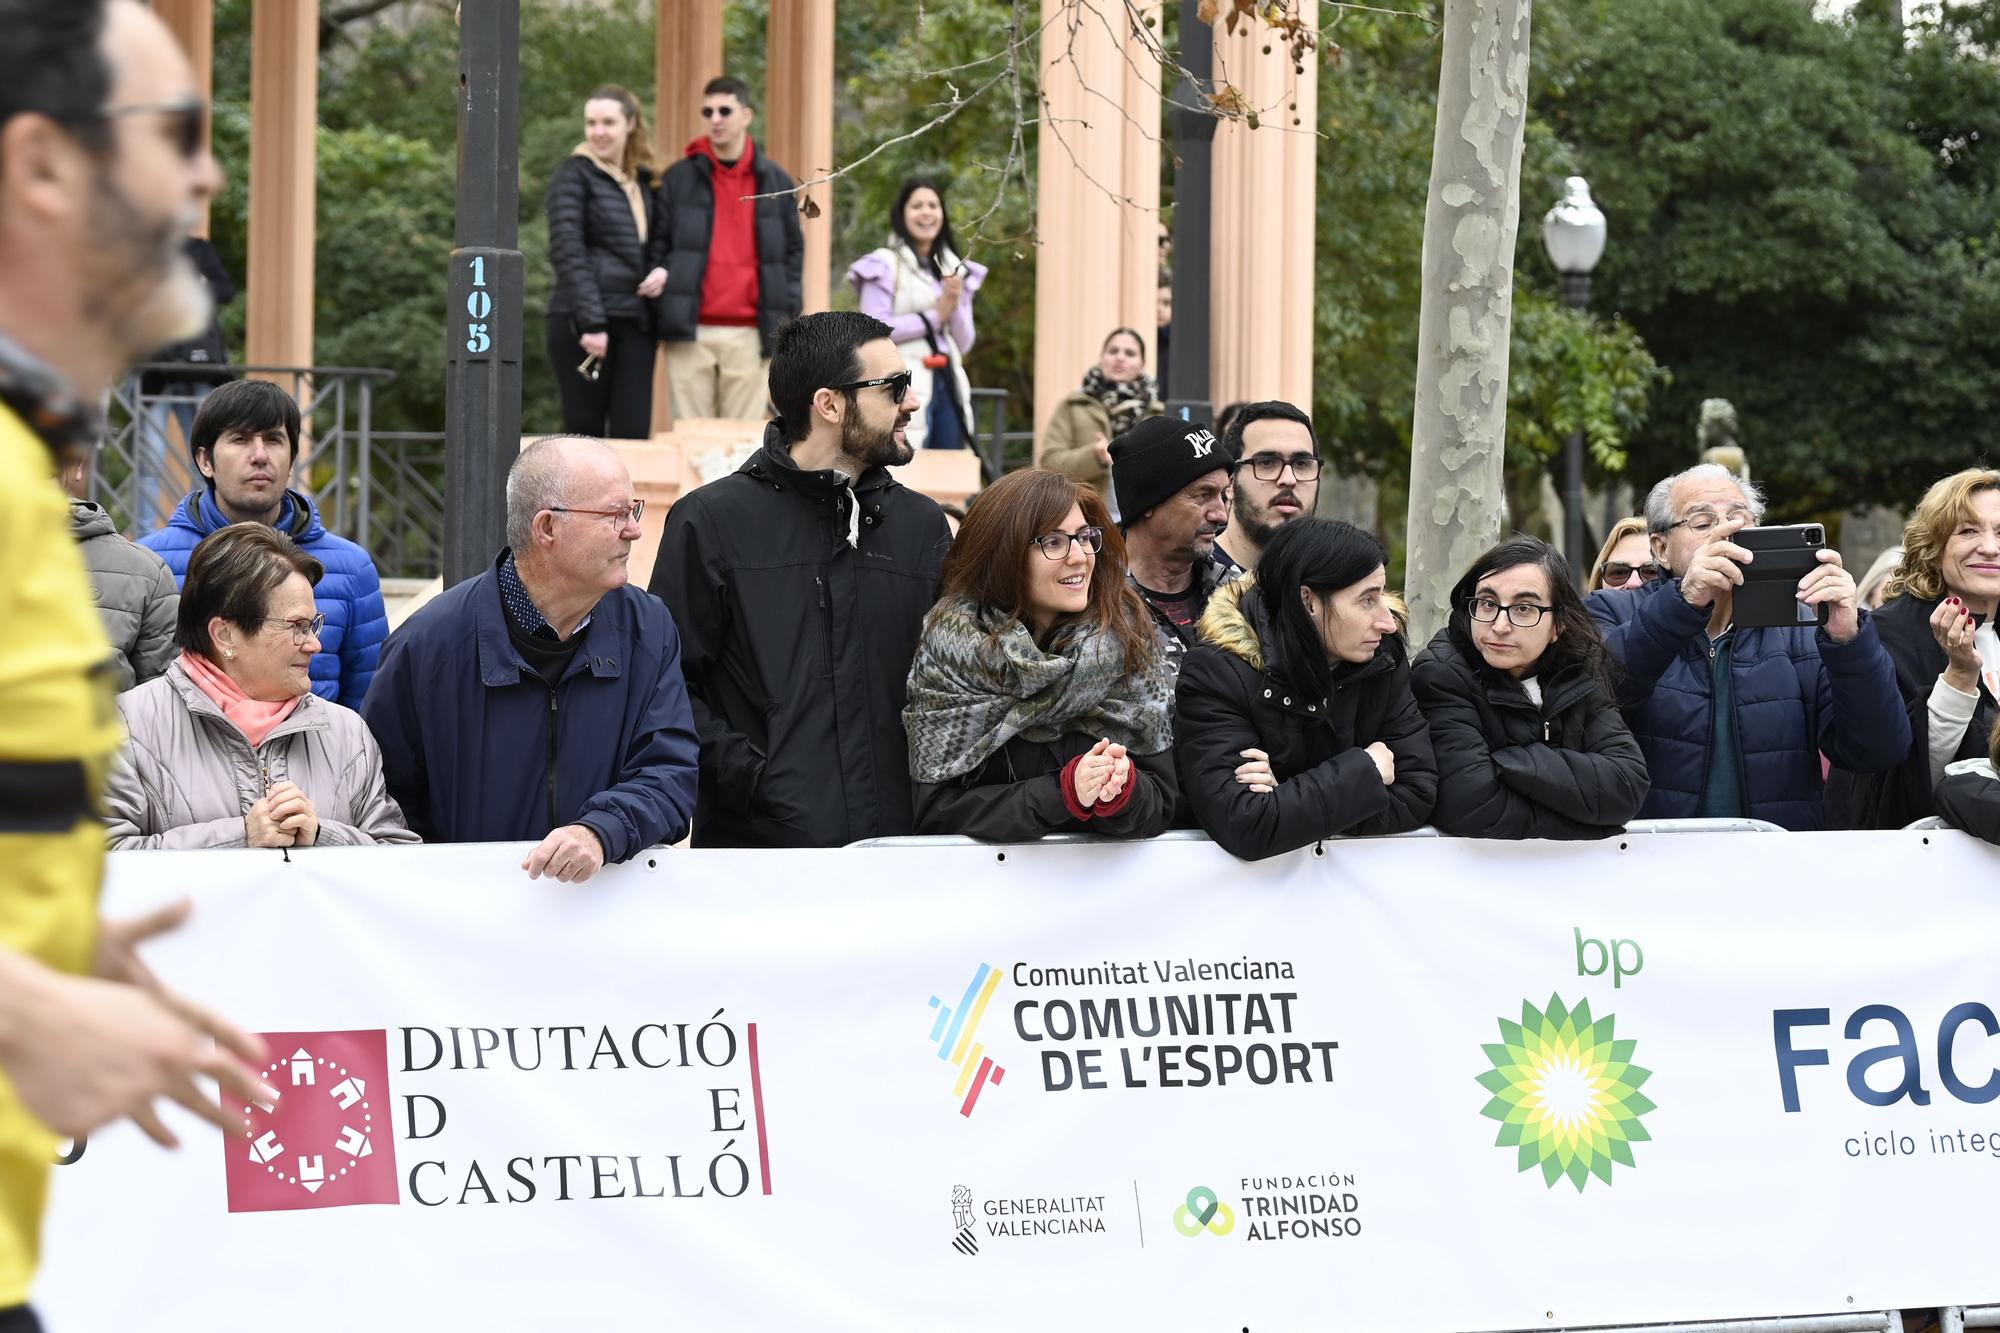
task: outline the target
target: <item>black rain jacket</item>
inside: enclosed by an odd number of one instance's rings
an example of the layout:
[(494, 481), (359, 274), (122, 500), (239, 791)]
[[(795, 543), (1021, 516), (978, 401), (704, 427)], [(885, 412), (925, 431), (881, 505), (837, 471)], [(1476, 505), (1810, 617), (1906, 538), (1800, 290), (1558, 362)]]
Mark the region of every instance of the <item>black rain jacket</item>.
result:
[[(605, 332), (611, 318), (649, 324), (648, 303), (635, 290), (650, 270), (665, 265), (665, 248), (655, 219), (649, 218), (649, 240), (640, 240), (630, 204), (620, 185), (599, 167), (583, 157), (573, 155), (564, 159), (551, 176), (546, 195), (550, 260), (555, 279), (549, 302), (549, 314), (568, 315), (577, 333)], [(650, 209), (653, 196), (650, 172), (642, 168), (635, 174)]]
[[(665, 170), (655, 205), (653, 233), (665, 241), (668, 279), (664, 293), (653, 302), (656, 315), (655, 335), (662, 341), (691, 341), (696, 338), (705, 272), (714, 220), (713, 161), (705, 153), (692, 152)], [(804, 242), (792, 176), (755, 148), (752, 167), (758, 195), (778, 195), (755, 200), (754, 233), (758, 258), (759, 295), (757, 319), (764, 359), (772, 357), (778, 328), (803, 311)]]

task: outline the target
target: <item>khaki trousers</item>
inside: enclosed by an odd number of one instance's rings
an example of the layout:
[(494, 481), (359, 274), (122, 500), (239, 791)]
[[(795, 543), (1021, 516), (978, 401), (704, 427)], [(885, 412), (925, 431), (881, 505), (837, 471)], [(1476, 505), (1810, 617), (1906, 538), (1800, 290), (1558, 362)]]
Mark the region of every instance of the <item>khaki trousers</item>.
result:
[(665, 342), (672, 411), (675, 419), (713, 417), (759, 420), (768, 416), (768, 361), (762, 358), (760, 332), (754, 327), (706, 325), (698, 325), (695, 340)]

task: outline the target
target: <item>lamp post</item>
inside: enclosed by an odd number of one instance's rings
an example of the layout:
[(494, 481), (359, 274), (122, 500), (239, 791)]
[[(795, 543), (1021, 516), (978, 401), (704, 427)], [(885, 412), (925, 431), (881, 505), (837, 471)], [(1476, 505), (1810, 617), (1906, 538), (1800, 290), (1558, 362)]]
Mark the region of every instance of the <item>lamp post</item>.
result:
[[(1561, 199), (1542, 219), (1542, 236), (1547, 253), (1560, 275), (1562, 301), (1580, 312), (1588, 308), (1591, 273), (1604, 252), (1607, 230), (1605, 216), (1591, 198), (1586, 180), (1578, 175), (1567, 178)], [(1589, 561), (1584, 548), (1583, 478), (1583, 434), (1580, 424), (1566, 441), (1563, 495), (1564, 519), (1564, 548), (1575, 576), (1581, 579)]]

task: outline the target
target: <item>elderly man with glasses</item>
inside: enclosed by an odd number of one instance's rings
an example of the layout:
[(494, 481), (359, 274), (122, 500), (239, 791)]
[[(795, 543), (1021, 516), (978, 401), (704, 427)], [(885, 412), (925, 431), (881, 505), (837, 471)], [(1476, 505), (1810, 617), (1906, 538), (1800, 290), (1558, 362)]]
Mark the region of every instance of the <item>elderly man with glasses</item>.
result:
[(573, 883), (686, 833), (695, 800), (697, 741), (681, 667), (681, 637), (664, 606), (628, 582), (627, 561), (645, 509), (616, 450), (591, 437), (555, 436), (533, 443), (516, 458), (506, 482), (507, 543), (488, 572), (449, 589), (413, 615), (389, 640), (362, 712), (381, 748), (388, 789), (426, 842), (539, 841), (522, 865), (529, 874)]
[(779, 417), (768, 425), (762, 446), (739, 470), (680, 497), (668, 516), (650, 586), (672, 611), (685, 639), (685, 671), (701, 741), (700, 801), (693, 828), (695, 846), (827, 846), (912, 832), (915, 811), (901, 711), (924, 617), (934, 601), (950, 530), (937, 503), (897, 482), (888, 469), (913, 458), (906, 427), (922, 404), (887, 323), (857, 312), (823, 312), (796, 319), (779, 334), (769, 382)]
[(1817, 567), (1799, 581), (1798, 599), (1807, 606), (1829, 608), (1825, 625), (1751, 629), (1733, 625), (1734, 594), (1753, 555), (1730, 540), (1740, 529), (1760, 523), (1765, 501), (1755, 486), (1716, 464), (1703, 464), (1660, 481), (1647, 496), (1645, 512), (1652, 551), (1667, 575), (1635, 589), (1608, 589), (1592, 594), (1588, 603), (1621, 667), (1619, 702), (1646, 757), (1651, 783), (1642, 818), (1751, 817), (1802, 831), (1826, 826), (1822, 756), (1855, 771), (1882, 771), (1897, 765), (1909, 747), (1909, 729), (1891, 662), (1836, 551), (1820, 550)]

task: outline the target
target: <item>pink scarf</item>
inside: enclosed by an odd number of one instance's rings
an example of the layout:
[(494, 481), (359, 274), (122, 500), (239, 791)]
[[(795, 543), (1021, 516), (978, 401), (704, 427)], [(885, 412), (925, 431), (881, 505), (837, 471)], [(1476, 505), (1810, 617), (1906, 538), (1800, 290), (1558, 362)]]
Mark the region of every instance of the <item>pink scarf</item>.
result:
[(303, 696), (276, 703), (251, 699), (223, 672), (203, 657), (184, 651), (178, 662), (192, 682), (221, 709), (225, 717), (241, 731), (254, 749), (261, 746), (270, 733), (296, 709)]

